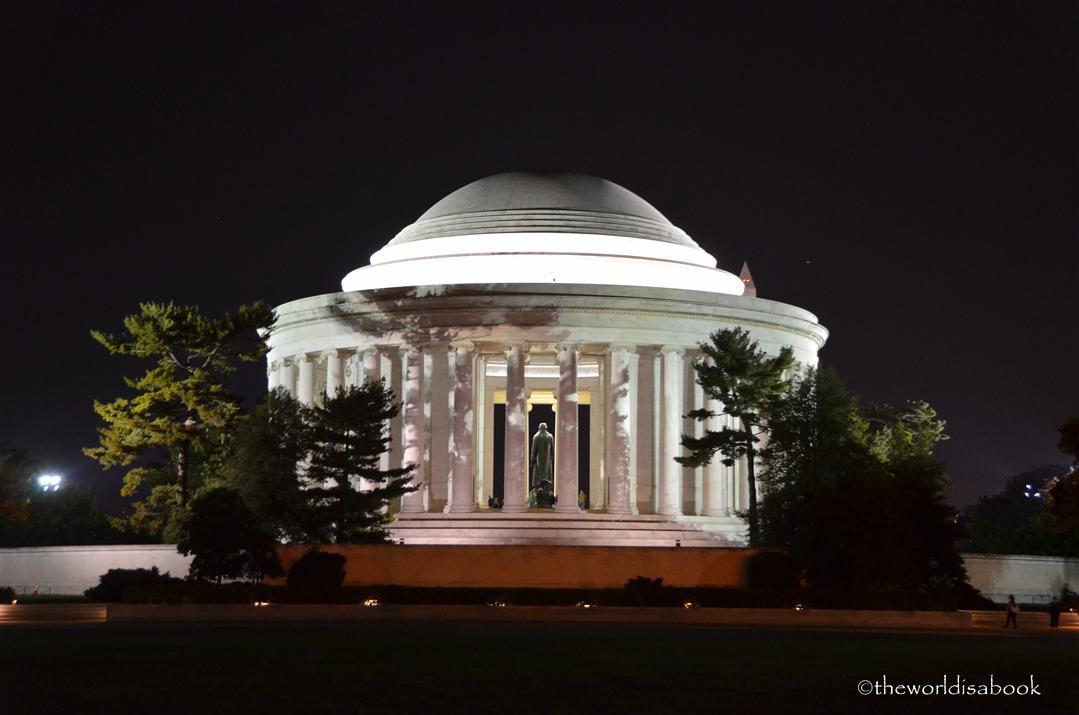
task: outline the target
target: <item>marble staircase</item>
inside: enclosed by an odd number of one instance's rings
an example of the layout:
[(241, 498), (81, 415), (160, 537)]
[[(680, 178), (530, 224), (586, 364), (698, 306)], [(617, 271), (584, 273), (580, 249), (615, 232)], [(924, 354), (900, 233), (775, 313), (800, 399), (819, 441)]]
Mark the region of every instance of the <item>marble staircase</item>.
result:
[(602, 513), (558, 514), (548, 510), (535, 509), (520, 514), (505, 514), (496, 510), (485, 510), (463, 514), (441, 513), (424, 513), (401, 515), (388, 528), (394, 540), (407, 545), (550, 545), (583, 546), (681, 547), (706, 548), (744, 546), (745, 523), (735, 518), (697, 517), (693, 516), (673, 517), (654, 515), (618, 515)]

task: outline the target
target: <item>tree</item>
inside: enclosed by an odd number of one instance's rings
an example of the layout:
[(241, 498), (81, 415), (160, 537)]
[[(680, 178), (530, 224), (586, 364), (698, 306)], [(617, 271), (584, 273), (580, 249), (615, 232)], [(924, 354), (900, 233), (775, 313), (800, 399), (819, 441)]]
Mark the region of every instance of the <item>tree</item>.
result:
[[(333, 540), (338, 543), (385, 541), (384, 525), (392, 519), (384, 510), (390, 500), (416, 490), (409, 482), (414, 465), (383, 471), (379, 469), (379, 456), (388, 449), (390, 439), (384, 428), (385, 422), (398, 414), (399, 406), (384, 381), (371, 381), (358, 388), (353, 386), (326, 399), (323, 405), (314, 407), (310, 431), (311, 448), (306, 477), (311, 484), (307, 492), (311, 500), (314, 523), (313, 535), (319, 541)], [(367, 481), (367, 488), (360, 489), (361, 480)]]
[(702, 438), (684, 435), (681, 443), (691, 454), (675, 459), (681, 464), (693, 468), (708, 465), (717, 451), (723, 455), (722, 463), (729, 466), (744, 457), (747, 465), (749, 540), (751, 546), (760, 544), (755, 466), (759, 436), (764, 430), (762, 413), (771, 402), (786, 391), (789, 384), (786, 374), (794, 364), (792, 347), (784, 346), (776, 356), (768, 356), (744, 329), (736, 328), (717, 331), (710, 336), (711, 342), (698, 345), (706, 356), (694, 362), (697, 383), (703, 388), (706, 397), (719, 401), (723, 411), (717, 414), (705, 408), (691, 411), (688, 416), (700, 421), (725, 414), (731, 416), (736, 422), (734, 428), (725, 426), (718, 431), (706, 430)]
[(1071, 456), (1073, 464), (1079, 465), (1079, 415), (1069, 419), (1057, 429), (1060, 434), (1059, 447), (1060, 451)]
[(848, 393), (841, 379), (833, 370), (812, 369), (794, 380), (785, 396), (772, 401), (769, 412), (770, 443), (760, 454), (765, 469), (761, 479), (764, 494), (760, 507), (762, 545), (793, 546), (809, 552), (820, 538), (815, 529), (828, 527), (811, 521), (807, 512), (817, 494), (824, 489), (833, 490), (851, 469), (860, 469), (867, 456), (868, 424), (859, 414), (857, 400)]
[(1048, 504), (1051, 518), (1050, 527), (1055, 533), (1069, 535), (1073, 537), (1079, 536), (1079, 417), (1072, 417), (1057, 429), (1060, 434), (1059, 449), (1072, 457), (1072, 465), (1066, 473), (1055, 480), (1048, 493)]
[(0, 529), (25, 521), (28, 517), (28, 502), (33, 487), (32, 483), (34, 464), (25, 453), (5, 445), (0, 445)]
[(311, 448), (310, 444), (312, 412), (281, 387), (268, 394), (252, 412), (238, 423), (231, 450), (222, 471), (225, 484), (239, 493), (260, 521), (279, 539), (290, 541), (305, 540), (314, 529), (308, 507), (309, 498), (301, 486), (304, 477), (302, 466)]
[(1008, 478), (1000, 492), (982, 497), (964, 510), (962, 523), (965, 534), (963, 550), (978, 553), (1015, 554), (1030, 554), (1052, 556), (1079, 556), (1079, 534), (1058, 533), (1054, 512), (1056, 501), (1053, 487), (1059, 483), (1059, 477), (1067, 472), (1065, 464), (1036, 468)]
[(954, 511), (942, 499), (947, 478), (933, 448), (944, 436), (944, 424), (928, 404), (913, 402), (900, 407), (870, 405), (862, 409), (833, 372), (812, 370), (795, 380), (789, 392), (769, 407), (770, 441), (762, 453), (764, 497), (761, 510), (765, 536), (770, 544), (788, 547), (806, 582), (814, 587), (850, 591), (872, 587), (886, 590), (947, 591), (962, 587), (966, 577), (956, 544), (959, 533)]
[(218, 486), (201, 491), (192, 501), (183, 521), (183, 537), (178, 544), (178, 551), (186, 555), (194, 554), (189, 573), (193, 578), (215, 580), (243, 578), (256, 581), (265, 576), (281, 576), (283, 572), (276, 550), (276, 540), (262, 525), (237, 492), (227, 488)]
[(56, 491), (34, 490), (26, 501), (26, 519), (17, 523), (0, 523), (0, 546), (15, 547), (107, 544), (127, 543), (144, 540), (137, 535), (123, 532), (115, 528), (101, 509), (95, 496), (87, 490), (71, 485), (67, 485)]
[(150, 496), (135, 505), (134, 523), (159, 532), (186, 504), (193, 487), (192, 474), (217, 470), (226, 452), (231, 428), (241, 410), (241, 399), (227, 389), (227, 381), (240, 364), (258, 362), (266, 352), (263, 338), (273, 322), (273, 312), (261, 302), (240, 307), (237, 313), (214, 319), (203, 316), (196, 307), (162, 303), (142, 303), (139, 312), (123, 319), (125, 333), (119, 336), (94, 330), (90, 335), (111, 354), (138, 358), (151, 363), (140, 378), (125, 378), (125, 384), (136, 392), (133, 397), (120, 397), (108, 403), (95, 402), (94, 408), (106, 424), (99, 429), (99, 445), (83, 451), (105, 467), (126, 467), (122, 494), (133, 497), (144, 484), (150, 487)]

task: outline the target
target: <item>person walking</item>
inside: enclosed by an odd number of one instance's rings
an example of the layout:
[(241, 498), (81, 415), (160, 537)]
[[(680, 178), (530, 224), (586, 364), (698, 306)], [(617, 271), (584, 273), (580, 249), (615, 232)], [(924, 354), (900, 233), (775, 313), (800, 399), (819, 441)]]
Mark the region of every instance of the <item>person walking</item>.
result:
[(1050, 627), (1055, 629), (1059, 627), (1059, 621), (1061, 610), (1062, 610), (1061, 605), (1056, 596), (1053, 596), (1047, 608), (1050, 621)]
[(1019, 608), (1015, 600), (1014, 595), (1009, 595), (1009, 596), (1006, 608), (1006, 620), (1003, 628), (1007, 628), (1010, 622), (1014, 630), (1017, 630), (1017, 615), (1019, 611)]

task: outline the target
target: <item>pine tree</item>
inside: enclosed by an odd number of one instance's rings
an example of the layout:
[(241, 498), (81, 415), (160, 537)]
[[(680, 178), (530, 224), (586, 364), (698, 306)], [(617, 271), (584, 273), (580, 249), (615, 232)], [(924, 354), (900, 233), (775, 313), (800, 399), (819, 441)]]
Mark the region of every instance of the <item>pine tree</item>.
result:
[(705, 356), (694, 363), (697, 383), (702, 387), (706, 396), (721, 403), (723, 411), (718, 414), (704, 408), (691, 411), (687, 416), (702, 421), (725, 414), (734, 418), (736, 424), (733, 428), (724, 426), (718, 431), (706, 430), (701, 438), (684, 435), (681, 443), (691, 453), (675, 459), (685, 466), (695, 468), (709, 464), (717, 451), (723, 455), (722, 463), (728, 466), (745, 457), (747, 467), (749, 540), (752, 547), (760, 543), (755, 466), (759, 436), (764, 430), (762, 412), (770, 402), (785, 392), (789, 384), (786, 374), (794, 364), (793, 351), (789, 346), (783, 347), (776, 356), (769, 356), (760, 349), (756, 341), (751, 341), (748, 332), (739, 328), (716, 331), (710, 337), (710, 342), (698, 344)]
[(307, 540), (312, 530), (308, 496), (302, 486), (304, 475), (303, 469), (310, 449), (312, 411), (290, 395), (285, 388), (279, 387), (267, 394), (254, 410), (237, 423), (229, 454), (223, 466), (222, 473), (225, 484), (239, 493), (256, 516), (278, 539), (295, 542)]
[(310, 434), (311, 448), (306, 477), (311, 483), (307, 491), (319, 527), (314, 535), (318, 540), (342, 543), (385, 541), (384, 526), (393, 519), (384, 511), (389, 501), (416, 490), (409, 480), (415, 465), (383, 471), (379, 469), (379, 456), (388, 449), (390, 439), (384, 427), (386, 421), (397, 415), (400, 407), (383, 381), (371, 381), (360, 387), (350, 387), (325, 400), (324, 404), (313, 408)]
[(237, 313), (211, 320), (194, 307), (169, 303), (141, 303), (139, 312), (123, 319), (124, 333), (119, 336), (94, 330), (90, 335), (111, 354), (136, 358), (151, 363), (141, 377), (124, 379), (135, 395), (93, 405), (106, 426), (99, 428), (99, 445), (83, 451), (106, 468), (126, 467), (121, 494), (132, 497), (143, 484), (151, 486), (149, 497), (137, 503), (132, 523), (159, 532), (187, 503), (193, 472), (217, 469), (226, 451), (230, 430), (241, 411), (241, 399), (227, 389), (227, 381), (241, 363), (258, 363), (266, 352), (263, 338), (273, 322), (273, 312), (261, 302), (240, 307)]

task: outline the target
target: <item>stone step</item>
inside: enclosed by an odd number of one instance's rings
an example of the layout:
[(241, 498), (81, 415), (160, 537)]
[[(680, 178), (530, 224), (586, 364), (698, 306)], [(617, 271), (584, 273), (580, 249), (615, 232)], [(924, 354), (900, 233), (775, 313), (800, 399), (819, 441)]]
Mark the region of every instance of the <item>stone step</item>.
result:
[[(469, 520), (456, 520), (450, 523), (429, 521), (417, 522), (400, 520), (393, 523), (389, 528), (402, 531), (420, 529), (452, 529), (456, 530), (475, 529), (501, 529), (584, 530), (597, 532), (614, 531), (626, 531), (688, 533), (702, 533), (708, 530), (691, 525), (676, 523), (651, 523), (611, 522), (594, 524), (585, 522), (525, 522), (510, 520), (500, 520), (496, 522)], [(733, 525), (729, 527), (717, 526), (720, 531), (729, 531), (736, 530), (741, 527)]]
[(477, 545), (523, 544), (550, 545), (643, 546), (670, 547), (678, 545), (690, 547), (722, 547), (739, 546), (744, 543), (744, 523), (737, 519), (698, 517), (684, 517), (678, 521), (659, 515), (557, 514), (550, 512), (529, 512), (518, 514), (489, 513), (450, 514), (430, 513), (402, 515), (388, 528), (393, 538), (406, 544)]
[(656, 528), (652, 530), (634, 530), (634, 528), (584, 528), (580, 527), (560, 528), (544, 526), (488, 526), (462, 525), (451, 527), (441, 528), (434, 526), (391, 527), (390, 532), (404, 536), (410, 534), (457, 534), (479, 536), (484, 534), (506, 536), (516, 534), (527, 536), (599, 536), (645, 538), (692, 538), (709, 539), (718, 536), (725, 536), (725, 532), (703, 532), (695, 530), (679, 530), (679, 528)]
[(608, 536), (576, 537), (531, 537), (509, 536), (501, 537), (479, 536), (469, 537), (455, 534), (444, 536), (429, 535), (419, 536), (408, 536), (403, 539), (405, 545), (428, 545), (491, 546), (514, 545), (561, 546), (605, 546), (659, 548), (670, 548), (679, 546), (685, 548), (725, 548), (739, 545), (718, 540), (695, 540), (691, 541), (670, 539), (626, 538), (612, 538)]

